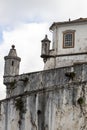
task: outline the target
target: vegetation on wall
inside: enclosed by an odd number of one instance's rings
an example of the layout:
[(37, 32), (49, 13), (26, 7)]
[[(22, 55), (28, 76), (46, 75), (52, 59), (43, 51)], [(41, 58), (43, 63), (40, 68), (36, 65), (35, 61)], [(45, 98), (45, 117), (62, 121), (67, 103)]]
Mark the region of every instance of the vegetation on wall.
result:
[(82, 97), (80, 97), (77, 101), (79, 105), (85, 104), (84, 103), (84, 98)]
[(14, 81), (10, 83), (10, 88), (12, 91), (15, 87), (16, 81), (14, 79)]
[(18, 124), (19, 122), (19, 128), (22, 122), (23, 116), (23, 114), (26, 112), (25, 103), (21, 97), (17, 99), (16, 98), (15, 106), (17, 111), (19, 111), (19, 119)]
[(26, 77), (20, 80), (24, 82), (24, 84), (27, 84), (29, 79)]
[(66, 78), (67, 76), (68, 78), (73, 80), (75, 76), (75, 72), (66, 72), (65, 74)]

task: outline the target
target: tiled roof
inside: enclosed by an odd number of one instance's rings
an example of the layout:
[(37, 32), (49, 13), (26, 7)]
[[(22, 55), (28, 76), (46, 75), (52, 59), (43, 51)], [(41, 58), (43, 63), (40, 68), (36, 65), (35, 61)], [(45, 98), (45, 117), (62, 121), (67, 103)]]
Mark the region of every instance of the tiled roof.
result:
[(57, 25), (62, 25), (67, 24), (78, 23), (87, 22), (87, 18), (78, 18), (80, 19), (70, 20), (69, 18), (69, 21), (58, 22), (54, 22), (51, 26), (50, 29), (51, 31), (53, 27)]

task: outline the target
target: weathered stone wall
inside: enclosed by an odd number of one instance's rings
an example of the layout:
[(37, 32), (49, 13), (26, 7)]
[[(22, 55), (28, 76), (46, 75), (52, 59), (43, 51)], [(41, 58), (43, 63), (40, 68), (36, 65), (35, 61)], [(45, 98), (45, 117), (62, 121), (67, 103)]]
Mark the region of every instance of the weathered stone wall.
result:
[(63, 68), (44, 71), (40, 72), (25, 74), (19, 76), (11, 77), (5, 77), (4, 82), (7, 86), (7, 99), (1, 101), (0, 104), (0, 130), (87, 130), (87, 65), (85, 64), (80, 64), (82, 65), (77, 65), (69, 67), (65, 67)]

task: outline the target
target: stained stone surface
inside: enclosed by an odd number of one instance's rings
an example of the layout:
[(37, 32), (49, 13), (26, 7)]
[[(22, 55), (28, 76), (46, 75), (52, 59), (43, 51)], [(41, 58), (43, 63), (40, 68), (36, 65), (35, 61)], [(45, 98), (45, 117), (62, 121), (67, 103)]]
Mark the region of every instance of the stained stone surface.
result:
[(0, 130), (87, 130), (87, 65), (85, 64), (81, 64), (79, 65), (78, 65), (67, 67), (49, 70), (31, 73), (15, 76), (5, 77), (4, 79), (4, 83), (7, 87), (7, 98), (4, 100), (0, 101)]

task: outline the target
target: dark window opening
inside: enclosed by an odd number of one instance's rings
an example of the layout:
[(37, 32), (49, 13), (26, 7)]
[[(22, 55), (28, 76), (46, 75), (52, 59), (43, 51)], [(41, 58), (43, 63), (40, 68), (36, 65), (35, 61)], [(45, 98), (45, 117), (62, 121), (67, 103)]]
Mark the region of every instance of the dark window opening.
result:
[(12, 61), (12, 67), (14, 65), (14, 61)]

